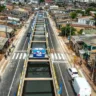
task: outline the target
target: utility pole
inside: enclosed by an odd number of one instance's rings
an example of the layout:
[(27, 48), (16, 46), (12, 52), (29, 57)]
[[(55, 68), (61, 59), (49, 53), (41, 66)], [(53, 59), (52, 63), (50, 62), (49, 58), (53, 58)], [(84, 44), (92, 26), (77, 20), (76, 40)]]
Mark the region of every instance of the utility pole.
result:
[(8, 16), (6, 19), (5, 31), (7, 39), (9, 37), (7, 33), (7, 20)]

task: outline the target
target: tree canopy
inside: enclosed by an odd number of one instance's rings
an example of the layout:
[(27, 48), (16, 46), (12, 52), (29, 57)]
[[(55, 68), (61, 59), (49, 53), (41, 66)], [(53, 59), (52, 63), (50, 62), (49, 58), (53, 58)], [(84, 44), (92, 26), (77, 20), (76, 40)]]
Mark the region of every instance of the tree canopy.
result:
[(5, 6), (1, 6), (0, 4), (0, 12), (2, 12), (5, 8)]
[(62, 36), (69, 36), (70, 34), (71, 31), (71, 35), (75, 35), (75, 33), (76, 29), (68, 24), (66, 26), (61, 28), (61, 32)]
[(40, 0), (40, 4), (42, 2), (45, 2), (45, 0)]
[(77, 13), (75, 12), (71, 12), (70, 15), (71, 18), (74, 19), (77, 17)]

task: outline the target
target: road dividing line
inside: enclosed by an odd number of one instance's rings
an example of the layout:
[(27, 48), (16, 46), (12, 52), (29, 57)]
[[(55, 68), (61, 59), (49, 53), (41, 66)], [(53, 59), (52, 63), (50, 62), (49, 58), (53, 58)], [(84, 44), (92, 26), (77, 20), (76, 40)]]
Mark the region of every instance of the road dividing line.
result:
[(24, 53), (21, 53), (19, 59), (21, 59), (23, 54)]
[(57, 60), (58, 59), (56, 53), (54, 53), (55, 59)]
[(15, 78), (18, 68), (20, 64), (19, 65), (20, 61), (19, 59), (16, 69), (16, 70), (14, 74), (14, 77), (13, 77), (11, 85), (7, 96), (10, 96), (10, 91), (11, 93), (12, 88)]
[(62, 59), (65, 60), (64, 55), (65, 54), (61, 54)]
[(12, 59), (14, 59), (16, 54), (17, 53), (14, 53)]
[(68, 91), (66, 86), (65, 81), (63, 77), (61, 69), (58, 63), (58, 67), (61, 75), (61, 80), (62, 78), (63, 83), (67, 96), (69, 96)]
[(57, 54), (59, 59), (61, 60), (61, 57), (59, 53)]
[(19, 53), (17, 53), (16, 58), (17, 59), (18, 59)]

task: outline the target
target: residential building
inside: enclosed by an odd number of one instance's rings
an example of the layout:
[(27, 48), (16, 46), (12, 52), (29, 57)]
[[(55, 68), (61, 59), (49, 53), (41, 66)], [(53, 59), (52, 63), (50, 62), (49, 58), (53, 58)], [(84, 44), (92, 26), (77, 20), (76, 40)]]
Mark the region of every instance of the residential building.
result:
[(14, 31), (11, 27), (4, 25), (0, 25), (0, 37), (2, 37), (7, 38), (5, 37), (10, 38), (13, 36), (14, 36)]
[(77, 1), (78, 2), (86, 2), (87, 3), (96, 2), (96, 0), (73, 0), (73, 2)]
[(85, 59), (87, 62), (89, 58), (90, 59), (89, 57), (91, 57), (89, 56), (95, 53), (96, 53), (96, 34), (86, 34), (84, 35), (76, 36), (72, 36), (71, 39), (70, 44), (72, 48), (76, 53), (76, 54), (80, 56), (81, 59)]
[(94, 21), (92, 16), (86, 16), (84, 17), (79, 17), (78, 20), (78, 24), (87, 25), (94, 26), (95, 21)]
[(13, 14), (19, 18), (21, 19), (21, 18), (25, 20), (25, 19), (29, 17), (30, 12), (28, 10), (21, 8), (17, 7), (19, 8), (13, 8), (15, 9), (11, 10), (11, 14)]
[(9, 46), (8, 39), (9, 38), (0, 37), (0, 53), (2, 53), (6, 52), (7, 47)]

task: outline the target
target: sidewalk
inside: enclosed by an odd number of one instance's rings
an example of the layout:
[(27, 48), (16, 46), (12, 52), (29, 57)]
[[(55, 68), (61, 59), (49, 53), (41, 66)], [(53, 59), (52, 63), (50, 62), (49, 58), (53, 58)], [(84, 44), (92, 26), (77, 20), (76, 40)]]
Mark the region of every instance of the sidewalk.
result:
[[(15, 36), (15, 38), (12, 43), (9, 47), (6, 52), (9, 50), (10, 47), (12, 51), (11, 52), (9, 57), (8, 55), (6, 60), (4, 56), (0, 62), (0, 75), (1, 77), (3, 73), (5, 68), (6, 68), (7, 65), (10, 60), (10, 57), (17, 48), (18, 47), (17, 44), (19, 44), (20, 41), (22, 36), (23, 36), (23, 35), (27, 30), (29, 26), (30, 21), (31, 21), (34, 15), (35, 14), (32, 14), (29, 19), (28, 19), (23, 27), (21, 29), (18, 34), (18, 35)], [(11, 48), (12, 46), (13, 43), (16, 47), (15, 48)], [(25, 24), (28, 24), (29, 25), (27, 25)], [(25, 26), (25, 25), (26, 25), (26, 29)]]

